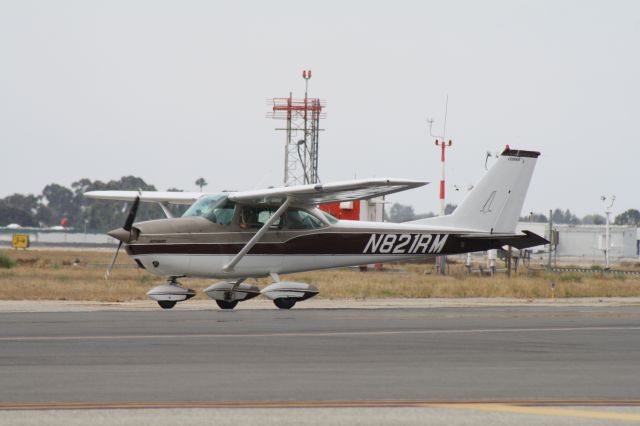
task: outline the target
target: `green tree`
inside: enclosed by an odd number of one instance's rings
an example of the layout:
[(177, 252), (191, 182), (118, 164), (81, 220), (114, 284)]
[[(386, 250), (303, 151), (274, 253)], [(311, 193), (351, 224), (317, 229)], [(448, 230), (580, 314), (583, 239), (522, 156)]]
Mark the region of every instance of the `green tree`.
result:
[(415, 215), (413, 207), (405, 205), (399, 203), (395, 203), (391, 206), (388, 218), (390, 222), (398, 223), (408, 221), (414, 219)]
[(18, 193), (11, 195), (4, 198), (4, 202), (9, 206), (23, 210), (30, 213), (32, 215), (36, 214), (39, 206), (40, 201), (40, 197), (33, 195), (23, 195)]
[(33, 195), (24, 195), (15, 193), (0, 200), (0, 225), (5, 226), (9, 224), (16, 223), (22, 226), (37, 226), (38, 224), (36, 217), (40, 204), (40, 197)]
[[(69, 221), (69, 226), (78, 229), (84, 229), (102, 232), (123, 226), (130, 207), (131, 203), (88, 199), (84, 195), (87, 191), (100, 190), (156, 191), (155, 187), (145, 182), (142, 178), (130, 175), (106, 182), (84, 178), (72, 183), (71, 189), (55, 183), (47, 185), (39, 196), (15, 194), (0, 200), (0, 226), (15, 223), (25, 226), (47, 226), (58, 225), (63, 217), (67, 217)], [(136, 221), (141, 221), (165, 217), (161, 208), (155, 203), (142, 203), (139, 208)], [(170, 210), (174, 216), (180, 216), (187, 207), (170, 205)], [(168, 191), (180, 191), (174, 188)]]
[(203, 177), (199, 177), (195, 182), (196, 185), (199, 186), (200, 190), (201, 193), (203, 188), (203, 187), (209, 185)]
[[(89, 230), (101, 232), (116, 228), (121, 227), (126, 219), (131, 203), (102, 200), (95, 200), (84, 197), (84, 192), (96, 190), (105, 190), (156, 191), (155, 187), (146, 183), (142, 178), (133, 176), (124, 176), (118, 180), (112, 180), (107, 182), (97, 181), (92, 181), (86, 178), (78, 180), (71, 185), (74, 191), (75, 204), (79, 206), (80, 213), (76, 220), (72, 222), (72, 226), (80, 228), (85, 227)], [(164, 213), (156, 203), (141, 203), (137, 214), (136, 221), (141, 221), (164, 217)]]
[(640, 212), (636, 209), (630, 209), (620, 214), (615, 217), (614, 222), (617, 225), (623, 225), (640, 226)]
[(580, 220), (575, 215), (571, 213), (569, 209), (564, 211), (560, 209), (555, 209), (552, 214), (552, 219), (554, 223), (563, 224), (579, 224)]
[(538, 213), (530, 212), (530, 214), (526, 216), (521, 217), (519, 221), (526, 222), (533, 222), (537, 223), (544, 222), (548, 222), (548, 217), (542, 213)]
[(583, 217), (581, 222), (585, 225), (603, 225), (607, 222), (604, 216), (597, 214), (590, 214)]
[(46, 186), (42, 191), (43, 203), (51, 212), (49, 225), (59, 225), (63, 217), (67, 217), (69, 221), (69, 225), (72, 226), (76, 223), (81, 212), (80, 206), (75, 201), (74, 193), (70, 189), (55, 183)]
[(0, 226), (6, 226), (14, 223), (18, 224), (22, 226), (35, 226), (37, 225), (34, 219), (32, 213), (24, 209), (12, 206), (6, 203), (5, 200), (0, 200)]

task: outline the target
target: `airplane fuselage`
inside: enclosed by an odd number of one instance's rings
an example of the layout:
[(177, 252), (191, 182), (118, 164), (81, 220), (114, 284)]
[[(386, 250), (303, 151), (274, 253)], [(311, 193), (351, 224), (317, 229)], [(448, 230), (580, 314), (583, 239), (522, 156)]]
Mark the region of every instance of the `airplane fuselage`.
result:
[[(166, 309), (195, 295), (195, 291), (178, 285), (177, 277), (222, 278), (222, 282), (215, 283), (203, 290), (223, 309), (233, 309), (239, 301), (248, 300), (261, 294), (274, 301), (278, 308), (289, 309), (296, 303), (318, 294), (318, 289), (312, 284), (282, 281), (278, 275), (312, 270), (406, 260), (487, 250), (509, 245), (520, 249), (545, 244), (547, 240), (528, 231), (516, 233), (515, 228), (539, 152), (512, 150), (507, 146), (496, 162), (452, 214), (400, 224), (371, 222), (340, 221), (318, 209), (317, 205), (377, 197), (424, 185), (425, 182), (391, 178), (371, 179), (215, 194), (130, 191), (91, 191), (85, 195), (92, 198), (133, 201), (123, 227), (108, 233), (120, 242), (105, 276), (109, 275), (122, 245), (139, 266), (155, 274), (169, 277), (167, 284), (154, 287), (146, 294)], [(168, 218), (134, 224), (139, 202), (159, 202)], [(262, 289), (244, 282), (245, 278), (271, 275), (275, 282)], [(180, 218), (172, 218), (164, 203), (182, 203), (190, 205)]]
[[(501, 247), (501, 243), (496, 240), (483, 240), (469, 237), (474, 231), (439, 229), (432, 226), (373, 222), (339, 221), (319, 229), (307, 230), (271, 229), (264, 236), (235, 267), (232, 271), (224, 272), (224, 267), (254, 235), (256, 231), (223, 230), (201, 218), (180, 218), (178, 219), (143, 222), (135, 226), (142, 230), (140, 239), (126, 246), (127, 253), (147, 270), (158, 275), (215, 278), (257, 277), (266, 276), (272, 273), (282, 274), (321, 269), (425, 258)], [(170, 229), (174, 232), (153, 232), (157, 225), (161, 225), (161, 229)]]

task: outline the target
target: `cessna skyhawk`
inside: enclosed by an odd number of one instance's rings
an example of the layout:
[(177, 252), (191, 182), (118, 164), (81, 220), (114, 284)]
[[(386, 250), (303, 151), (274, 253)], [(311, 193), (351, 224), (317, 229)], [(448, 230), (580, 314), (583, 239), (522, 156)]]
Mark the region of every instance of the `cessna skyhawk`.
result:
[[(509, 245), (520, 249), (545, 244), (547, 240), (528, 231), (517, 234), (515, 229), (539, 153), (531, 151), (514, 150), (507, 147), (492, 167), (452, 214), (397, 224), (389, 223), (338, 220), (318, 208), (319, 204), (371, 198), (422, 186), (427, 182), (393, 179), (369, 179), (344, 182), (214, 194), (179, 192), (91, 191), (84, 196), (99, 199), (134, 201), (123, 227), (107, 234), (121, 241), (108, 270), (108, 277), (122, 244), (139, 267), (157, 275), (168, 277), (168, 283), (154, 288), (146, 293), (166, 310), (196, 295), (193, 290), (182, 287), (176, 280), (183, 277), (215, 278), (224, 280), (208, 287), (204, 292), (223, 309), (233, 309), (238, 303), (262, 294), (273, 301), (279, 309), (289, 309), (297, 302), (315, 296), (319, 289), (309, 284), (279, 280), (281, 274), (321, 269), (414, 259), (487, 250)], [(158, 202), (168, 218), (134, 223), (139, 202)], [(245, 279), (270, 276), (275, 282), (263, 289), (244, 283)], [(191, 205), (181, 218), (172, 218), (166, 203)]]

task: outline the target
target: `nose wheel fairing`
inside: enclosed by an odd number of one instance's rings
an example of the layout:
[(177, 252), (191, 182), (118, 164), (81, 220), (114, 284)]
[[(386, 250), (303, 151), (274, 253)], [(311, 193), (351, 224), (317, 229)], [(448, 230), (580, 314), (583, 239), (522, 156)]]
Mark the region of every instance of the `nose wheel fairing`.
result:
[(195, 290), (182, 287), (174, 278), (167, 283), (155, 287), (147, 292), (148, 297), (157, 302), (164, 309), (170, 309), (174, 307), (176, 303), (187, 300), (195, 296), (196, 294)]
[(309, 284), (296, 282), (281, 281), (272, 284), (264, 288), (260, 293), (271, 300), (285, 299), (289, 299), (297, 301), (302, 301), (310, 298), (318, 294), (319, 290), (314, 286)]

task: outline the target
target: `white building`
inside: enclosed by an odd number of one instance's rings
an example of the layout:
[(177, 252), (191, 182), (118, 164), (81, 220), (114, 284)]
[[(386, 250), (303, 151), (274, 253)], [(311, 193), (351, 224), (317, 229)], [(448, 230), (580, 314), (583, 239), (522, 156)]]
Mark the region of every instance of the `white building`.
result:
[(90, 246), (113, 246), (117, 244), (116, 240), (103, 233), (99, 234), (93, 233), (86, 233), (74, 231), (68, 231), (53, 229), (31, 228), (14, 228), (0, 227), (0, 246), (7, 245), (11, 245), (13, 234), (25, 234), (29, 236), (31, 245), (54, 246), (58, 245), (63, 246), (67, 245)]
[[(554, 224), (552, 228), (558, 232), (557, 257), (583, 258), (586, 260), (601, 259), (604, 255), (603, 251), (605, 247), (605, 225), (578, 225)], [(610, 259), (615, 260), (638, 258), (638, 242), (640, 234), (638, 228), (634, 227), (610, 225)], [(549, 239), (548, 223), (540, 223), (520, 222), (517, 227), (517, 231), (528, 230)], [(533, 247), (533, 250), (547, 250), (546, 246)]]

